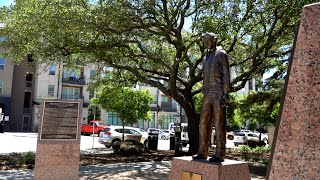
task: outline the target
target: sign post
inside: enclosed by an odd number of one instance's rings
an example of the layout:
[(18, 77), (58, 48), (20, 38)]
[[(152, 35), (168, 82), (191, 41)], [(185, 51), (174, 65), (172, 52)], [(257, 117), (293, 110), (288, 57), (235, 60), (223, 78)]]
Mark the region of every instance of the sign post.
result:
[[(92, 135), (93, 137), (92, 148), (94, 148), (94, 135), (95, 137), (94, 132), (95, 125), (96, 123), (95, 124), (96, 116), (96, 107), (94, 107), (93, 106), (92, 111), (94, 118), (94, 123), (92, 124), (93, 128), (92, 126), (93, 131)], [(99, 134), (98, 135), (99, 137)]]
[(181, 153), (181, 149), (180, 151), (181, 145), (181, 117), (179, 115), (175, 115), (174, 117), (175, 133), (175, 154), (178, 155)]

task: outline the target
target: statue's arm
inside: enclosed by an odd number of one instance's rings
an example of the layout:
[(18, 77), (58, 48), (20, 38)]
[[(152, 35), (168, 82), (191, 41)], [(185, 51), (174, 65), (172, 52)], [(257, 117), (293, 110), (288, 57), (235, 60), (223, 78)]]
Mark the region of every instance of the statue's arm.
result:
[(227, 54), (224, 53), (222, 58), (220, 60), (220, 64), (223, 76), (223, 91), (226, 96), (229, 91), (230, 87), (230, 72), (229, 67), (230, 69), (229, 64)]

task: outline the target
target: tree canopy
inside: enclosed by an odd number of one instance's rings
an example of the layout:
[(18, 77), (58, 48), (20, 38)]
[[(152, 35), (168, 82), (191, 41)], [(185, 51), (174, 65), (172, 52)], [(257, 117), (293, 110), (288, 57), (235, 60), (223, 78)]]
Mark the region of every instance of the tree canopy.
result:
[(245, 83), (252, 78), (260, 77), (271, 69), (275, 70), (271, 80), (283, 79), (286, 71), (288, 58), (291, 52), (293, 41), (303, 5), (315, 2), (311, 0), (281, 0), (266, 1), (262, 0), (230, 1), (222, 0), (214, 1), (184, 0), (47, 0), (40, 1), (32, 0), (17, 1), (11, 8), (1, 8), (0, 22), (4, 23), (4, 27), (0, 29), (0, 35), (6, 38), (0, 45), (5, 47), (7, 51), (2, 55), (15, 61), (20, 61), (28, 54), (32, 54), (36, 63), (49, 63), (56, 61), (72, 64), (100, 63), (102, 67), (113, 67), (108, 72), (110, 76), (104, 76), (100, 83), (121, 84), (126, 86), (138, 82), (145, 83), (158, 88), (165, 94), (174, 98), (184, 109), (188, 117), (190, 144), (189, 152), (196, 153), (198, 146), (199, 120), (195, 110), (193, 96), (202, 91), (193, 87), (202, 80), (202, 69), (201, 64), (205, 51), (199, 36), (204, 32), (208, 31), (218, 34), (218, 45), (222, 46), (229, 55), (229, 59), (233, 74), (230, 92), (235, 92), (244, 87)]
[(93, 104), (99, 105), (108, 111), (112, 111), (116, 112), (121, 120), (122, 120), (123, 124), (134, 124), (141, 120), (151, 120), (150, 110), (150, 106), (149, 106), (151, 102), (153, 97), (146, 91), (135, 90), (130, 88), (122, 87), (117, 87), (103, 86), (97, 94), (97, 98), (92, 99)]

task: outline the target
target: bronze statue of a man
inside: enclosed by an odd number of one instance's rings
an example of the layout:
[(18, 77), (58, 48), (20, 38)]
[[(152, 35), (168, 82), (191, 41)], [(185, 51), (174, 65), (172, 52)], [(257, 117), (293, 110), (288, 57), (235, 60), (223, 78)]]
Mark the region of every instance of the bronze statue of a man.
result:
[(225, 157), (226, 133), (226, 105), (229, 101), (228, 97), (228, 93), (230, 85), (230, 81), (229, 66), (227, 55), (225, 51), (223, 51), (221, 47), (217, 47), (217, 38), (215, 34), (211, 33), (205, 33), (203, 36), (204, 43), (207, 48), (207, 54), (204, 59), (203, 66), (203, 92), (204, 96), (202, 106), (200, 121), (200, 125), (199, 150), (197, 155), (193, 156), (193, 159), (207, 159), (208, 155), (209, 142), (211, 137), (212, 129), (212, 121), (214, 121), (215, 128), (216, 132), (216, 151), (212, 158), (209, 159), (210, 162), (223, 162)]

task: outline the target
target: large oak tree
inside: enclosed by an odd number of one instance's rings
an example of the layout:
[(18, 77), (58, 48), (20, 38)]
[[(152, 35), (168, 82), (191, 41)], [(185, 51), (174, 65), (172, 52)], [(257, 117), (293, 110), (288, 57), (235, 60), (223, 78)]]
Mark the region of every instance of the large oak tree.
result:
[(230, 65), (236, 74), (231, 83), (232, 87), (230, 91), (235, 92), (242, 88), (248, 80), (261, 76), (270, 69), (275, 68), (274, 79), (281, 79), (286, 71), (286, 63), (291, 50), (296, 28), (303, 5), (312, 2), (307, 0), (245, 0), (226, 1), (196, 0), (68, 0), (17, 0), (15, 5), (9, 8), (1, 8), (0, 21), (5, 25), (0, 31), (0, 35), (7, 38), (0, 44), (6, 48), (7, 52), (4, 56), (18, 62), (27, 54), (33, 54), (36, 63), (49, 63), (56, 61), (72, 64), (83, 63), (97, 63), (102, 67), (112, 67), (111, 76), (104, 76), (102, 83), (114, 82), (121, 83), (128, 86), (133, 83), (140, 82), (159, 88), (162, 92), (176, 100), (185, 110), (189, 123), (190, 153), (196, 153), (198, 147), (199, 119), (196, 113), (193, 96), (202, 91), (193, 87), (202, 80), (202, 71), (201, 64), (205, 51), (199, 38), (202, 33), (208, 31), (215, 32), (219, 37), (219, 42), (229, 55)]

